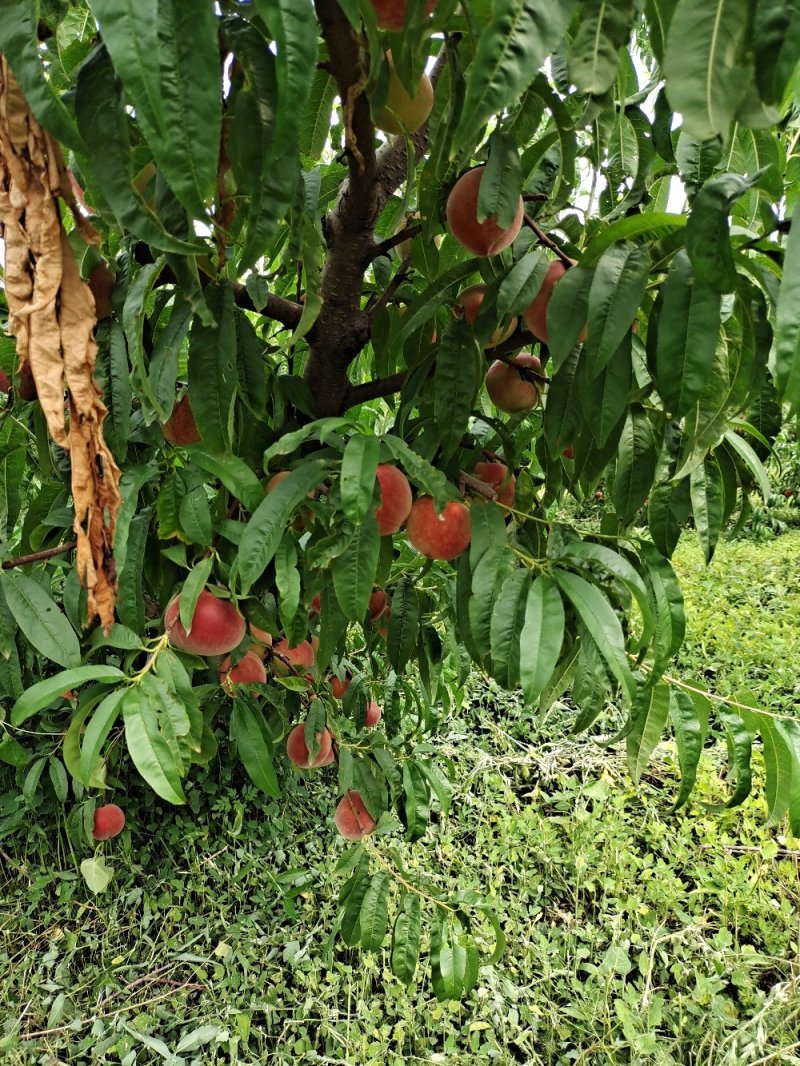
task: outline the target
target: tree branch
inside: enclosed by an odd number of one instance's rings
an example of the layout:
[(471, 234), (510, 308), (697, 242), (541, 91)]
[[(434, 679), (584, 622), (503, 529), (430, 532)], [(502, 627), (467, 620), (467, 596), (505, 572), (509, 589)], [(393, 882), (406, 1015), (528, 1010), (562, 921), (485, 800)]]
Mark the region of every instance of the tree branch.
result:
[(494, 487), (486, 483), (462, 470), (459, 473), (459, 478), (462, 488), (466, 487), (475, 495), (479, 495), (489, 500), (494, 501), (498, 499), (498, 493)]
[(408, 276), (409, 263), (409, 259), (403, 259), (397, 271), (391, 280), (386, 289), (369, 307), (369, 319), (371, 323), (376, 316), (384, 310), (399, 287)]
[(408, 376), (408, 371), (404, 371), (358, 385), (351, 385), (346, 392), (343, 406), (344, 410), (373, 399), (380, 398), (394, 394), (401, 390)]
[(77, 541), (70, 541), (52, 548), (11, 559), (2, 562), (2, 570), (8, 570), (20, 566), (35, 562), (46, 560), (69, 552), (75, 549), (77, 545)]
[(561, 261), (568, 269), (575, 265), (575, 261), (570, 258), (556, 242), (552, 240), (533, 218), (526, 213), (524, 216), (524, 221), (527, 226), (532, 229), (541, 244), (550, 249)]
[(422, 223), (415, 223), (415, 224), (401, 228), (398, 232), (373, 246), (370, 255), (370, 261), (387, 254), (390, 250), (406, 240), (412, 239), (421, 233), (423, 228)]
[(255, 306), (244, 284), (237, 284), (233, 286), (234, 299), (237, 306), (245, 310), (249, 310), (279, 322), (288, 328), (294, 330), (299, 323), (303, 312), (302, 305), (272, 293), (268, 294), (265, 306), (260, 308)]

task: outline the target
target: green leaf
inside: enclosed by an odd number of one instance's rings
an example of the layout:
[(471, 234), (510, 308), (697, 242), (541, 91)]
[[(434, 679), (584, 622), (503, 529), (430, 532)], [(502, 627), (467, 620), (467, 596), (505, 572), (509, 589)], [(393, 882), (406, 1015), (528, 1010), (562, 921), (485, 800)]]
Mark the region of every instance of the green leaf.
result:
[(713, 456), (709, 456), (702, 464), (694, 469), (690, 476), (690, 489), (693, 513), (700, 543), (707, 563), (711, 562), (721, 531), (723, 518), (724, 496), (722, 476), (719, 465)]
[(124, 679), (124, 673), (116, 667), (99, 664), (94, 664), (65, 670), (31, 686), (18, 698), (11, 710), (11, 721), (16, 726), (23, 724), (26, 720), (39, 711), (50, 706), (63, 692), (79, 686), (87, 681), (96, 681), (102, 683), (110, 683)]
[(402, 465), (408, 478), (425, 493), (431, 495), (438, 509), (442, 509), (448, 501), (460, 499), (457, 489), (447, 478), (445, 474), (412, 449), (399, 437), (387, 434), (382, 440), (396, 460)]
[(509, 272), (500, 285), (497, 301), (497, 314), (499, 319), (503, 320), (510, 316), (520, 315), (529, 307), (542, 285), (549, 265), (547, 258), (542, 250), (535, 250), (524, 255)]
[[(212, 4), (205, 2), (187, 5), (181, 0), (158, 0), (157, 30), (159, 47), (160, 73), (158, 88), (164, 133), (164, 142), (153, 146), (156, 163), (177, 197), (194, 218), (204, 218), (206, 205), (214, 196), (221, 137), (221, 97), (219, 89), (219, 65), (218, 21)], [(129, 38), (128, 49), (133, 50), (137, 46)]]
[(8, 60), (9, 64), (30, 108), (40, 123), (59, 140), (76, 151), (83, 151), (84, 147), (71, 115), (54, 90), (52, 81), (46, 77), (42, 60), (43, 55), (38, 38), (38, 6), (27, 0), (5, 0), (0, 6), (0, 50)]
[(100, 894), (108, 888), (114, 876), (114, 872), (112, 868), (106, 865), (103, 855), (84, 859), (80, 865), (81, 873), (88, 887), (93, 893)]
[(800, 409), (800, 200), (792, 216), (792, 225), (786, 246), (783, 271), (776, 315), (775, 344), (775, 377), (779, 396), (789, 405), (793, 415)]
[[(544, 433), (551, 453), (558, 455), (568, 446), (572, 444), (578, 425), (580, 414), (578, 369), (582, 351), (576, 348), (571, 352), (552, 378), (546, 396), (546, 403), (544, 417)], [(554, 292), (559, 289), (556, 285)]]
[(407, 987), (413, 980), (419, 960), (421, 933), (420, 909), (420, 896), (411, 892), (405, 892), (403, 899), (402, 906), (397, 915), (393, 931), (391, 954), (391, 972)]
[(645, 577), (650, 589), (651, 605), (656, 621), (656, 627), (653, 651), (653, 672), (656, 677), (660, 676), (669, 661), (681, 646), (685, 632), (686, 618), (683, 598), (679, 582), (671, 565), (657, 550), (645, 542), (640, 543), (640, 556), (645, 568)]
[(731, 122), (747, 88), (747, 80), (742, 77), (742, 53), (749, 25), (747, 0), (709, 0), (700, 4), (693, 0), (679, 0), (672, 18), (667, 38), (664, 65), (668, 97), (673, 110), (682, 113), (686, 130), (698, 140), (707, 140), (717, 135), (726, 136)]
[(206, 585), (213, 566), (213, 560), (210, 556), (200, 560), (190, 571), (181, 590), (179, 602), (180, 621), (187, 634), (191, 632), (191, 625), (198, 599)]
[(660, 240), (678, 232), (686, 226), (688, 216), (661, 212), (645, 212), (620, 219), (605, 227), (601, 225), (597, 234), (592, 237), (581, 258), (582, 268), (592, 268), (607, 249), (618, 242), (644, 236), (650, 237), (653, 241)]
[(483, 657), (487, 657), (491, 646), (490, 626), (496, 599), (504, 582), (515, 566), (503, 543), (496, 545), (485, 553), (472, 571), (472, 594), (468, 608), (472, 637), (477, 648), (481, 649)]
[(75, 103), (78, 126), (85, 143), (86, 157), (96, 183), (119, 224), (156, 249), (179, 254), (190, 254), (204, 251), (201, 242), (170, 235), (159, 217), (133, 186), (129, 122), (121, 90), (106, 49), (101, 46), (91, 54), (80, 68), (75, 95)]
[(247, 699), (236, 699), (231, 712), (231, 734), (237, 746), (237, 750), (248, 775), (257, 788), (269, 796), (277, 798), (281, 793), (272, 759), (272, 739), (266, 722), (260, 710), (252, 706)]
[(571, 44), (569, 58), (569, 76), (580, 92), (600, 96), (611, 88), (616, 78), (619, 59), (619, 50), (628, 40), (635, 15), (633, 0), (584, 0), (578, 30)]
[[(757, 173), (748, 178), (735, 174), (722, 174), (708, 180), (695, 198), (687, 224), (685, 238), (686, 247), (696, 279), (722, 295), (735, 291), (737, 277), (730, 240), (730, 212), (735, 201), (757, 182), (761, 175)], [(724, 0), (711, 0), (718, 3)]]
[(489, 139), (489, 157), (480, 183), (477, 210), (477, 220), (481, 222), (492, 217), (500, 227), (507, 228), (513, 223), (517, 213), (522, 182), (520, 159), (516, 144), (510, 137), (496, 130)]
[(642, 642), (646, 641), (655, 624), (648, 597), (648, 591), (644, 581), (631, 563), (619, 552), (604, 545), (585, 540), (580, 542), (568, 543), (563, 553), (562, 558), (576, 562), (593, 562), (598, 564), (624, 584), (635, 598), (643, 619), (644, 631)]
[(603, 449), (619, 425), (627, 409), (632, 385), (632, 343), (630, 331), (628, 332), (606, 366), (593, 380), (585, 360), (581, 360), (579, 367), (579, 385), (581, 406), (587, 424), (598, 447)]
[(211, 452), (228, 452), (231, 442), (231, 421), (237, 381), (236, 338), (233, 292), (229, 285), (207, 286), (205, 292), (206, 300), (215, 320), (214, 325), (206, 325), (197, 317), (192, 324), (189, 346), (189, 390), (192, 400), (192, 409), (204, 447)]
[(391, 612), (388, 625), (387, 655), (391, 664), (397, 672), (402, 672), (410, 660), (416, 646), (419, 632), (419, 616), (420, 612), (419, 597), (412, 577), (406, 575), (399, 580), (391, 599), (390, 608)]
[(641, 690), (631, 713), (631, 727), (626, 737), (627, 758), (629, 771), (634, 782), (638, 784), (654, 749), (662, 738), (670, 706), (670, 690), (668, 685), (660, 680), (656, 683)]
[(13, 569), (2, 572), (0, 580), (7, 604), (22, 632), (33, 647), (48, 659), (66, 668), (77, 667), (80, 662), (80, 647), (78, 637), (62, 611), (42, 586), (19, 570)]
[(299, 146), (301, 154), (315, 160), (320, 157), (330, 134), (330, 120), (336, 94), (336, 84), (331, 75), (325, 70), (317, 70), (314, 75), (305, 112), (300, 124), (299, 135)]
[(192, 488), (182, 496), (179, 506), (179, 523), (182, 531), (191, 543), (206, 548), (210, 546), (212, 539), (212, 520), (208, 497), (204, 485), (200, 484)]
[(549, 338), (549, 347), (553, 365), (553, 372), (557, 374), (567, 360), (577, 343), (587, 321), (590, 291), (593, 283), (593, 271), (577, 265), (566, 272), (554, 286), (547, 310), (546, 319)]
[(209, 454), (199, 445), (193, 445), (186, 449), (193, 463), (220, 480), (223, 486), (252, 513), (264, 499), (264, 489), (259, 479), (250, 467), (241, 459), (234, 455), (217, 456)]
[(636, 682), (628, 666), (625, 650), (625, 641), (619, 619), (606, 598), (597, 588), (578, 575), (558, 568), (553, 573), (553, 578), (573, 605), (578, 616), (603, 657), (611, 673), (617, 680), (630, 701), (634, 700), (636, 693)]
[(127, 688), (119, 688), (109, 693), (99, 704), (92, 713), (84, 732), (80, 747), (79, 776), (82, 783), (88, 788), (96, 769), (102, 748), (119, 715), (121, 702), (127, 692)]
[(604, 253), (596, 267), (589, 294), (588, 334), (585, 346), (591, 368), (590, 374), (593, 378), (607, 365), (629, 332), (642, 299), (650, 268), (650, 254), (647, 247), (626, 244), (614, 246)]
[(753, 47), (754, 53), (755, 76), (760, 96), (765, 103), (780, 104), (787, 84), (800, 58), (800, 7), (796, 0), (758, 0), (755, 6)]
[(351, 621), (361, 621), (366, 614), (376, 575), (380, 552), (380, 535), (374, 514), (368, 512), (361, 524), (353, 527), (352, 536), (346, 548), (333, 560), (332, 571), (334, 586), (339, 604), (346, 618)]
[(688, 695), (680, 689), (670, 688), (669, 711), (675, 734), (675, 740), (681, 774), (681, 784), (679, 794), (672, 811), (677, 810), (686, 803), (695, 783), (703, 742), (703, 731), (694, 704)]
[(434, 417), (444, 460), (448, 459), (456, 451), (467, 429), (478, 389), (483, 379), (484, 363), (483, 354), (471, 328), (464, 320), (450, 322), (437, 346), (434, 376)]
[(752, 745), (751, 735), (740, 716), (731, 709), (725, 708), (719, 710), (719, 715), (724, 724), (729, 758), (736, 785), (733, 793), (725, 804), (706, 805), (708, 810), (716, 812), (738, 806), (747, 798), (752, 788), (752, 771), (751, 767)]
[(657, 327), (656, 372), (659, 392), (668, 410), (676, 419), (686, 414), (701, 396), (714, 362), (721, 321), (721, 298), (716, 290), (694, 277), (691, 262), (685, 251), (680, 251), (674, 258), (662, 290), (663, 301)]
[(557, 587), (551, 578), (543, 575), (535, 579), (529, 590), (526, 606), (525, 619), (520, 641), (520, 669), (521, 683), (526, 705), (531, 706), (538, 702), (553, 674), (560, 655), (564, 637), (565, 619), (563, 603)]
[(318, 486), (323, 479), (327, 470), (327, 464), (320, 460), (309, 460), (290, 472), (263, 500), (251, 517), (245, 528), (239, 548), (239, 573), (243, 594), (247, 593), (272, 559), (289, 524), (293, 511), (306, 497), (307, 493)]
[(460, 120), (451, 140), (454, 145), (465, 146), (475, 144), (488, 119), (516, 103), (549, 53), (560, 40), (568, 25), (575, 0), (497, 0), (491, 7), (491, 15), (479, 38), (474, 59), (467, 68), (465, 96)]
[(626, 525), (631, 523), (643, 505), (653, 483), (656, 468), (657, 456), (653, 431), (647, 412), (638, 405), (629, 410), (618, 448), (617, 467), (612, 490), (612, 501), (621, 521)]
[(737, 452), (754, 476), (766, 505), (772, 493), (768, 474), (761, 461), (753, 448), (746, 440), (731, 429), (725, 432), (725, 439), (733, 450)]
[(380, 871), (372, 876), (362, 902), (359, 918), (359, 924), (361, 932), (361, 946), (365, 951), (377, 953), (381, 949), (388, 927), (388, 903), (390, 884), (390, 877), (388, 871)]
[(185, 800), (174, 755), (159, 725), (159, 715), (147, 691), (138, 685), (128, 689), (122, 702), (122, 708), (127, 748), (133, 762), (142, 777), (160, 797), (171, 803), (182, 804)]
[(256, 7), (277, 47), (277, 79), (279, 103), (275, 133), (275, 144), (295, 148), (299, 140), (299, 124), (303, 115), (317, 64), (317, 48), (318, 26), (311, 5), (298, 4), (293, 0), (256, 0)]
[(527, 569), (519, 569), (512, 572), (505, 580), (494, 603), (490, 626), (490, 639), (492, 674), (503, 687), (510, 689), (516, 688), (520, 679), (520, 661), (521, 651), (520, 640), (526, 616), (526, 607), (530, 584), (530, 575)]
[(765, 826), (778, 825), (790, 806), (793, 769), (792, 752), (784, 734), (778, 727), (780, 723), (765, 715), (755, 715), (762, 741), (762, 749), (766, 771), (765, 792), (768, 815)]
[(348, 520), (358, 525), (372, 507), (375, 487), (380, 442), (377, 437), (355, 434), (348, 440), (343, 454), (340, 481), (340, 488), (342, 508)]
[(122, 623), (136, 632), (144, 632), (145, 611), (143, 590), (144, 562), (149, 536), (151, 510), (148, 506), (133, 518), (128, 533), (124, 568), (119, 571), (117, 603), (117, 613)]

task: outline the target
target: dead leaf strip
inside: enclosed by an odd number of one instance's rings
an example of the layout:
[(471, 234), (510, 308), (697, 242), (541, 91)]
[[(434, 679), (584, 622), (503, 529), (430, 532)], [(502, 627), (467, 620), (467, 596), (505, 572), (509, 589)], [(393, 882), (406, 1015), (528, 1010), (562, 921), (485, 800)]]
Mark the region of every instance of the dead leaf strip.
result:
[(29, 364), (51, 437), (70, 454), (78, 577), (88, 592), (88, 620), (97, 616), (106, 631), (113, 622), (116, 597), (116, 574), (113, 553), (113, 537), (121, 499), (119, 489), (120, 471), (103, 438), (103, 422), (108, 411), (93, 376), (97, 352), (94, 334), (96, 319), (94, 299), (87, 284), (82, 281), (74, 254), (61, 222), (59, 196), (72, 207), (77, 228), (86, 243), (98, 244), (98, 235), (76, 207), (74, 194), (60, 148), (32, 115), (4, 57), (0, 57), (0, 221), (5, 241), (5, 286), (9, 312), (9, 331), (15, 336), (20, 369)]

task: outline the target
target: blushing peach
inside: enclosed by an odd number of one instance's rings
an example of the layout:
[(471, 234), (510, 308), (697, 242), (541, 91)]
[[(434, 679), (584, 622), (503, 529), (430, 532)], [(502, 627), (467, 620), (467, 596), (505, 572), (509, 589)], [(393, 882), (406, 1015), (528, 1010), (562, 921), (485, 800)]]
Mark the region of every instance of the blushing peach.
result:
[(454, 238), (473, 254), (479, 256), (491, 256), (499, 253), (512, 243), (520, 231), (524, 215), (524, 206), (521, 195), (512, 224), (505, 228), (498, 225), (496, 219), (490, 216), (482, 222), (477, 222), (479, 190), (485, 167), (480, 166), (462, 175), (454, 185), (448, 197), (446, 208), (447, 223)]
[[(539, 403), (542, 387), (539, 383), (525, 380), (514, 367), (498, 359), (492, 364), (487, 373), (485, 382), (488, 395), (497, 408), (502, 412), (512, 414), (531, 410)], [(520, 353), (514, 357), (515, 363), (541, 374), (541, 364), (538, 358), (528, 353)]]
[[(474, 324), (478, 316), (480, 308), (487, 290), (487, 286), (482, 284), (476, 284), (465, 289), (458, 295), (454, 309), (457, 316), (462, 316), (469, 325)], [(490, 337), (483, 345), (484, 349), (494, 347), (510, 337), (516, 328), (519, 320), (513, 316), (508, 326), (504, 329), (499, 326), (494, 330)]]
[(221, 655), (231, 651), (241, 642), (246, 630), (246, 622), (231, 601), (220, 599), (207, 589), (203, 589), (198, 597), (189, 633), (181, 624), (179, 612), (179, 594), (173, 597), (165, 610), (164, 623), (171, 644), (178, 649), (197, 655)]
[(193, 413), (188, 393), (186, 393), (175, 407), (167, 420), (162, 427), (162, 431), (166, 440), (175, 446), (184, 446), (200, 442), (201, 438)]
[(300, 723), (292, 729), (287, 738), (287, 754), (290, 760), (297, 766), (304, 769), (318, 768), (331, 762), (332, 738), (329, 730), (325, 729), (317, 734), (316, 738), (319, 745), (319, 751), (315, 759), (311, 761), (310, 754), (305, 739), (305, 723)]
[(368, 605), (368, 615), (370, 620), (374, 622), (386, 612), (388, 605), (388, 598), (386, 592), (381, 589), (375, 589), (371, 594)]
[[(401, 31), (404, 27), (405, 14), (408, 0), (371, 0), (376, 13), (378, 28), (396, 32)], [(434, 10), (436, 0), (426, 0), (425, 13), (428, 17)]]
[(231, 659), (229, 655), (221, 662), (219, 673), (220, 683), (228, 694), (233, 694), (233, 684), (254, 683), (263, 684), (266, 680), (266, 670), (261, 659), (255, 652), (248, 650), (244, 655), (235, 665), (231, 667)]
[(333, 675), (330, 680), (332, 693), (335, 699), (339, 700), (343, 699), (345, 693), (352, 682), (352, 678), (349, 674), (345, 674), (344, 681), (340, 680), (337, 676)]
[(412, 495), (410, 485), (404, 474), (392, 464), (378, 464), (376, 471), (376, 478), (380, 487), (381, 502), (375, 513), (380, 535), (385, 536), (397, 532), (408, 518), (412, 505)]
[(297, 668), (302, 672), (302, 668), (309, 668), (314, 666), (315, 658), (314, 649), (308, 641), (302, 641), (294, 647), (290, 647), (286, 639), (283, 639), (273, 646), (273, 670), (275, 674), (284, 675), (292, 672), (287, 664)]
[(496, 462), (478, 462), (473, 471), (474, 476), (494, 488), (497, 493), (497, 502), (508, 507), (513, 507), (514, 503), (516, 480), (513, 474), (510, 474), (508, 468), (505, 464)]
[[(566, 265), (560, 260), (555, 260), (549, 266), (542, 285), (528, 308), (523, 314), (524, 319), (531, 332), (540, 340), (547, 344), (549, 339), (547, 321), (547, 313), (554, 287), (567, 271)], [(579, 338), (580, 343), (584, 341), (587, 335), (587, 331), (585, 327)]]
[(376, 823), (369, 813), (358, 791), (349, 789), (342, 798), (337, 806), (334, 821), (337, 829), (344, 838), (349, 841), (358, 841), (371, 834), (376, 829)]
[(392, 134), (415, 133), (427, 120), (433, 107), (434, 93), (431, 81), (426, 72), (422, 73), (417, 91), (413, 97), (409, 95), (397, 74), (390, 52), (386, 52), (386, 57), (389, 69), (388, 88), (385, 103), (374, 117), (376, 127), (386, 133)]
[(447, 502), (441, 513), (437, 514), (433, 499), (429, 496), (421, 496), (415, 501), (407, 525), (407, 533), (412, 546), (427, 558), (441, 560), (448, 560), (456, 558), (464, 552), (470, 544), (471, 536), (469, 510), (465, 504), (457, 501)]
[(107, 840), (117, 836), (123, 830), (125, 823), (125, 814), (119, 806), (113, 803), (109, 803), (95, 808), (92, 837), (96, 840)]
[(366, 727), (371, 728), (376, 726), (382, 717), (382, 712), (380, 707), (375, 700), (369, 702), (367, 709), (365, 723)]

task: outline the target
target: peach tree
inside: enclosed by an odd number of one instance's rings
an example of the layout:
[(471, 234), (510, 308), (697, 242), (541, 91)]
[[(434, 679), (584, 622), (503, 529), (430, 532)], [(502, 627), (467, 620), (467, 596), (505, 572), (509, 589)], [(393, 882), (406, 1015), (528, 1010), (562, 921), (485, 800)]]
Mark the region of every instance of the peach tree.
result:
[[(145, 0), (6, 0), (0, 7), (0, 215), (4, 239), (0, 516), (0, 761), (4, 795), (0, 835), (19, 829), (42, 790), (54, 793), (83, 843), (112, 838), (125, 824), (119, 769), (128, 759), (163, 801), (184, 804), (196, 768), (235, 759), (259, 790), (278, 797), (286, 773), (319, 774), (329, 785), (334, 824), (354, 846), (343, 851), (340, 932), (346, 943), (376, 951), (390, 934), (393, 972), (410, 982), (418, 962), (423, 917), (430, 922), (430, 961), (436, 995), (457, 998), (475, 984), (484, 946), (503, 937), (483, 899), (465, 890), (446, 897), (401, 866), (391, 835), (417, 840), (450, 802), (451, 782), (434, 740), (439, 722), (456, 709), (475, 668), (541, 711), (568, 694), (565, 728), (624, 743), (635, 782), (663, 734), (673, 734), (682, 775), (674, 805), (687, 801), (708, 729), (727, 739), (734, 783), (727, 806), (747, 797), (753, 745), (763, 753), (770, 818), (800, 830), (800, 722), (735, 701), (715, 701), (667, 672), (684, 636), (685, 608), (670, 558), (684, 529), (693, 526), (709, 561), (723, 532), (746, 520), (752, 494), (770, 491), (762, 462), (800, 401), (800, 204), (800, 6), (796, 0)], [(111, 876), (99, 851), (82, 866), (93, 889)], [(598, 498), (597, 521), (579, 508)]]

